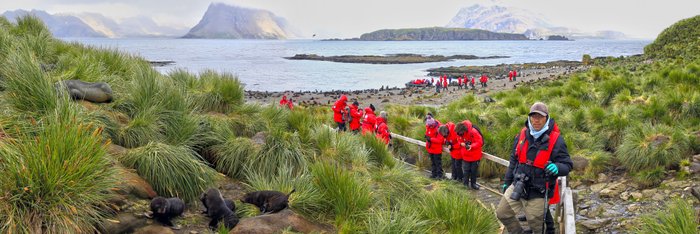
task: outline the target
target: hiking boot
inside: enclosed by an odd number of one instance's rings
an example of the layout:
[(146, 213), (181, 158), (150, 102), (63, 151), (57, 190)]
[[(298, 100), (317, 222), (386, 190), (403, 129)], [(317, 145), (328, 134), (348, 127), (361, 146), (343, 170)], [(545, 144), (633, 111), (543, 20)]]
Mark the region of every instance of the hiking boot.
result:
[(478, 186), (475, 182), (472, 182), (470, 187), (475, 190), (479, 190), (480, 188), (479, 184)]

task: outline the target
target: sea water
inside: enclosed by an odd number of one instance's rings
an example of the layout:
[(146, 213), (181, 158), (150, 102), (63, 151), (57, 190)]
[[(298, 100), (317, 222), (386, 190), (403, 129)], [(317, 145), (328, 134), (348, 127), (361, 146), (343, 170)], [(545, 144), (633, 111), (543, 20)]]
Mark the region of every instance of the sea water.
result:
[[(606, 56), (625, 56), (643, 53), (643, 47), (652, 42), (648, 40), (587, 40), (565, 41), (331, 41), (309, 40), (227, 40), (156, 38), (140, 39), (76, 38), (64, 38), (63, 40), (80, 42), (85, 44), (114, 49), (141, 56), (150, 61), (174, 61), (174, 64), (156, 68), (161, 72), (166, 74), (173, 69), (185, 69), (196, 74), (207, 69), (235, 74), (245, 85), (245, 90), (268, 91), (303, 91), (354, 90), (378, 88), (382, 86), (401, 87), (410, 80), (418, 78), (426, 78), (426, 69), (453, 66), (510, 64), (567, 60), (581, 61), (583, 55), (588, 54), (593, 57)], [(460, 60), (441, 62), (410, 64), (359, 64), (322, 61), (290, 60), (283, 58), (301, 54), (315, 54), (323, 56), (352, 55), (384, 55), (406, 53), (426, 55), (443, 55), (510, 56), (500, 59)]]

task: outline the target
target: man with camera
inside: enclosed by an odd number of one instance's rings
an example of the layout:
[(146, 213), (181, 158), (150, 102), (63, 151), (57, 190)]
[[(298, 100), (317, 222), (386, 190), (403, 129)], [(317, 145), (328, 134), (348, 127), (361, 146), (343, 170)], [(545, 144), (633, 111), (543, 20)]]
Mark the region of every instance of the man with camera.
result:
[[(525, 126), (515, 138), (513, 145), (513, 152), (510, 159), (510, 164), (506, 173), (503, 187), (505, 191), (496, 211), (497, 217), (504, 225), (509, 233), (525, 233), (516, 217), (517, 212), (524, 211), (529, 226), (533, 233), (541, 233), (546, 229), (548, 233), (554, 233), (554, 228), (546, 204), (548, 199), (555, 195), (554, 187), (557, 176), (567, 176), (573, 164), (568, 152), (566, 144), (557, 125), (549, 115), (548, 107), (543, 103), (537, 102), (531, 106)], [(543, 224), (545, 213), (549, 227), (544, 228)]]

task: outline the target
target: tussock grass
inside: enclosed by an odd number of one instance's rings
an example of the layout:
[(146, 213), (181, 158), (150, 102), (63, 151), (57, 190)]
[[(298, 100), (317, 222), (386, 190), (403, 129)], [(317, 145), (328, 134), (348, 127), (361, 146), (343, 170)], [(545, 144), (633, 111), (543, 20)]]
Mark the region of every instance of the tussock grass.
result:
[(14, 108), (20, 111), (36, 113), (38, 116), (53, 110), (57, 105), (58, 96), (55, 87), (46, 76), (39, 66), (39, 63), (36, 56), (32, 54), (26, 44), (22, 44), (17, 50), (10, 51), (7, 60), (1, 65), (0, 74), (3, 77), (4, 85), (9, 93), (8, 100)]
[(310, 153), (308, 149), (301, 144), (298, 134), (281, 131), (277, 130), (278, 131), (267, 132), (265, 145), (262, 148), (259, 153), (250, 158), (247, 165), (246, 164), (247, 170), (259, 172), (266, 176), (275, 177), (279, 167), (286, 167), (290, 168), (296, 172), (303, 170), (307, 167), (307, 158)]
[(328, 207), (324, 206), (324, 198), (321, 192), (313, 184), (312, 176), (307, 172), (295, 172), (290, 168), (282, 167), (278, 169), (277, 176), (271, 178), (260, 173), (251, 171), (247, 173), (247, 182), (249, 186), (253, 191), (266, 190), (272, 190), (281, 192), (287, 194), (294, 189), (296, 191), (289, 196), (289, 204), (291, 209), (300, 214), (313, 220), (321, 221), (325, 218), (324, 214)]
[(665, 177), (665, 169), (662, 167), (656, 167), (656, 168), (644, 170), (637, 172), (633, 177), (634, 182), (640, 185), (640, 189), (644, 189), (658, 186), (662, 181)]
[(368, 158), (369, 162), (378, 167), (386, 166), (387, 167), (392, 168), (396, 165), (396, 161), (394, 157), (387, 147), (387, 145), (382, 141), (378, 138), (376, 136), (367, 134), (368, 135), (361, 135), (362, 143), (367, 147), (368, 153)]
[(423, 197), (420, 202), (410, 205), (410, 208), (424, 220), (428, 220), (433, 226), (432, 230), (445, 233), (493, 233), (493, 230), (497, 230), (499, 226), (498, 222), (495, 216), (492, 212), (482, 207), (472, 199), (466, 198), (467, 194), (446, 190), (440, 190), (429, 193)]
[(186, 201), (196, 201), (201, 193), (213, 184), (216, 172), (212, 169), (208, 167), (196, 153), (187, 147), (166, 145), (162, 143), (150, 143), (144, 146), (130, 150), (127, 154), (119, 158), (120, 162), (127, 167), (134, 168), (141, 177), (148, 181), (159, 195), (167, 197), (179, 197)]
[(367, 233), (393, 233), (397, 234), (412, 233), (431, 233), (431, 226), (429, 222), (420, 218), (417, 213), (413, 213), (404, 208), (392, 209), (374, 209), (374, 208), (369, 211), (369, 215), (365, 224)]
[(341, 226), (348, 225), (354, 221), (359, 221), (364, 220), (367, 211), (372, 201), (372, 194), (367, 183), (352, 172), (345, 169), (342, 166), (323, 163), (316, 163), (309, 166), (313, 177), (313, 184), (323, 195), (327, 209), (332, 211), (331, 215), (334, 219), (337, 226)]
[(106, 155), (106, 144), (100, 136), (102, 130), (80, 120), (76, 105), (62, 102), (57, 109), (53, 110), (35, 126), (38, 130), (36, 134), (21, 132), (12, 133), (18, 137), (0, 144), (0, 187), (5, 195), (0, 198), (0, 220), (4, 221), (0, 228), (1, 233), (37, 233), (92, 232), (96, 231), (94, 225), (100, 223), (105, 217), (99, 206), (103, 205), (110, 195), (107, 191), (115, 186), (114, 173), (111, 162)]
[(623, 166), (632, 171), (651, 169), (661, 166), (662, 167), (678, 164), (683, 158), (687, 157), (688, 149), (688, 141), (682, 132), (673, 128), (662, 125), (655, 126), (645, 125), (630, 126), (626, 132), (626, 137), (616, 152), (617, 157)]
[(249, 163), (249, 160), (259, 153), (260, 150), (251, 139), (239, 137), (240, 138), (230, 138), (221, 144), (213, 146), (212, 149), (215, 152), (214, 165), (217, 170), (232, 178), (241, 179), (245, 179), (244, 171), (245, 165)]
[(418, 179), (422, 176), (416, 171), (402, 164), (393, 168), (383, 168), (385, 169), (371, 171), (370, 176), (373, 187), (375, 200), (381, 203), (381, 206), (388, 207), (393, 209), (402, 201), (411, 201), (413, 200), (422, 194)]
[(697, 233), (697, 228), (700, 224), (697, 212), (690, 203), (684, 200), (678, 199), (668, 205), (667, 209), (657, 212), (656, 214), (643, 217), (642, 224), (637, 230), (639, 233), (652, 234), (669, 234), (692, 233)]

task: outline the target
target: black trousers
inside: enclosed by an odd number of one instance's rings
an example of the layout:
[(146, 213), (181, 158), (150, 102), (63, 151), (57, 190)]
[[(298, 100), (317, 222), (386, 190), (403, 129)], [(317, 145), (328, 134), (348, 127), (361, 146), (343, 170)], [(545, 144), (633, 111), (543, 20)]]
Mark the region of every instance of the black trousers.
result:
[(432, 173), (431, 178), (440, 178), (444, 177), (444, 172), (443, 172), (441, 160), (442, 160), (441, 155), (442, 154), (429, 154), (431, 161), (431, 171)]
[(469, 185), (471, 183), (476, 183), (476, 179), (478, 174), (478, 170), (479, 162), (481, 161), (477, 161), (471, 162), (463, 161), (462, 163), (462, 167), (464, 179), (463, 182), (465, 185)]
[(464, 178), (462, 166), (463, 161), (460, 159), (456, 159), (452, 158), (452, 179), (460, 181), (462, 181)]
[(338, 127), (338, 130), (341, 131), (346, 131), (346, 124), (343, 122), (336, 122)]

